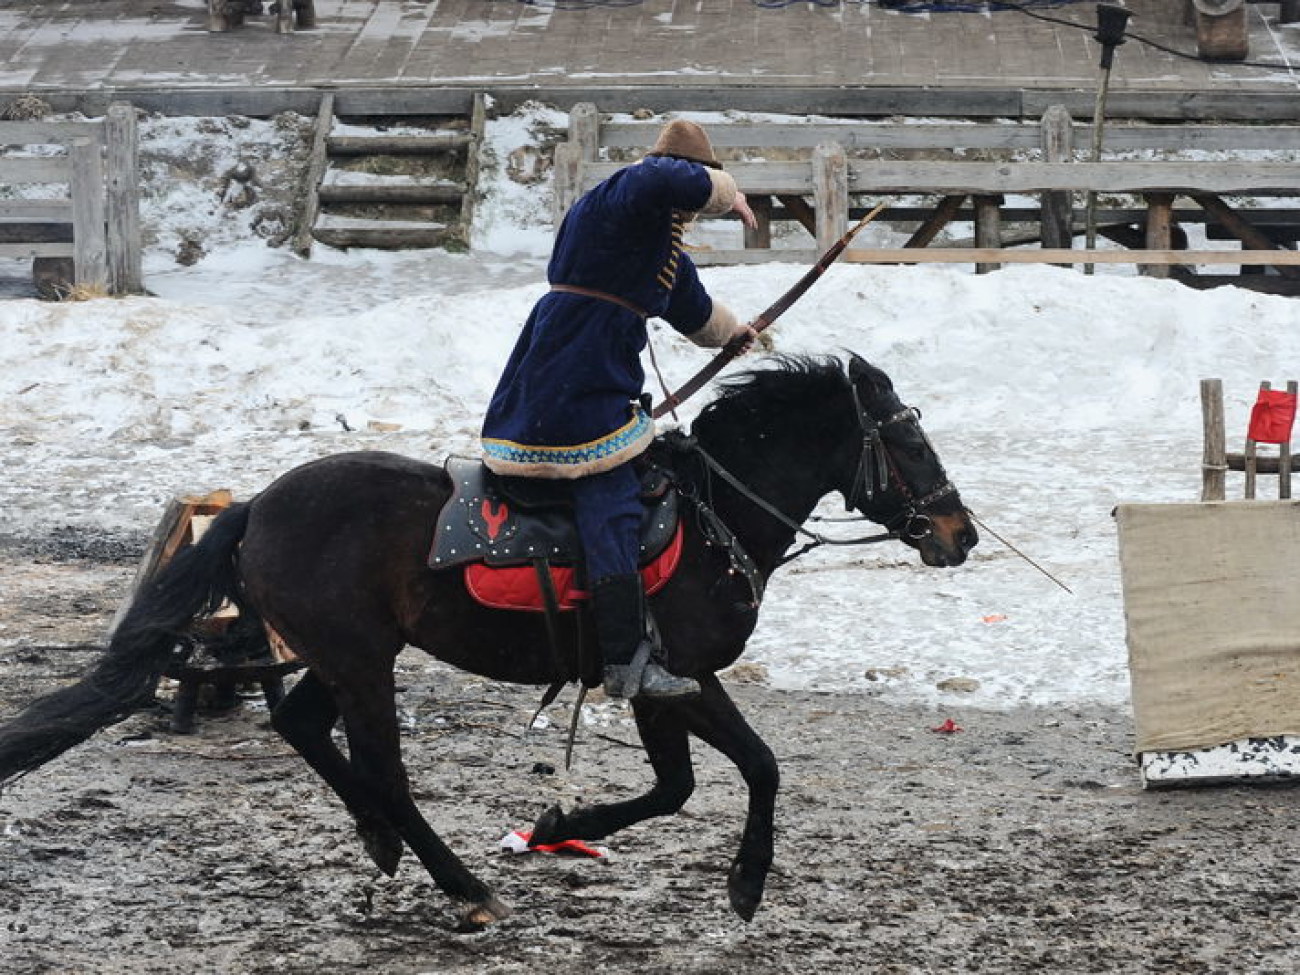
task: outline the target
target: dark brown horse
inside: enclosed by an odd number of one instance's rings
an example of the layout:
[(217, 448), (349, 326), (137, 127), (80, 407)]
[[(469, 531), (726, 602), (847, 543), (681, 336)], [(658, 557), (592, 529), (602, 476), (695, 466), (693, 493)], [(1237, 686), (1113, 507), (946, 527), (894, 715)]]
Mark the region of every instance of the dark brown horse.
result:
[[(273, 713), (272, 724), (347, 804), (370, 856), (386, 874), (393, 874), (404, 848), (412, 850), (441, 889), (463, 907), (462, 922), (477, 926), (505, 916), (507, 910), (436, 835), (413, 803), (400, 754), (393, 667), (402, 646), (411, 644), (454, 666), (497, 680), (546, 685), (562, 678), (542, 615), (487, 609), (470, 598), (458, 569), (430, 570), (425, 564), (436, 519), (453, 488), (444, 468), (381, 452), (332, 456), (291, 470), (256, 497), (223, 513), (198, 543), (182, 551), (135, 601), (98, 665), (80, 682), (35, 702), (0, 731), (0, 783), (35, 767), (149, 702), (178, 634), (227, 596), (250, 618), (267, 622), (308, 665), (304, 675)], [(686, 699), (634, 700), (631, 705), (656, 779), (648, 793), (628, 801), (542, 814), (532, 841), (596, 840), (633, 823), (679, 810), (695, 787), (687, 739), (693, 734), (735, 761), (749, 788), (748, 817), (728, 883), (732, 908), (747, 920), (757, 910), (773, 855), (773, 819), (779, 772), (771, 750), (747, 724), (715, 675), (739, 658), (758, 618), (756, 591), (780, 563), (821, 497), (839, 491), (848, 506), (885, 527), (932, 566), (959, 566), (978, 539), (965, 509), (919, 424), (919, 414), (901, 404), (886, 374), (855, 356), (850, 361), (786, 359), (736, 378), (700, 413), (690, 437), (672, 435), (659, 439), (650, 453), (674, 477), (685, 499), (685, 545), (676, 574), (650, 601), (672, 671), (699, 679), (703, 693)], [(576, 644), (584, 615), (565, 612), (557, 625), (560, 645)], [(349, 741), (347, 756), (330, 739), (340, 717)]]

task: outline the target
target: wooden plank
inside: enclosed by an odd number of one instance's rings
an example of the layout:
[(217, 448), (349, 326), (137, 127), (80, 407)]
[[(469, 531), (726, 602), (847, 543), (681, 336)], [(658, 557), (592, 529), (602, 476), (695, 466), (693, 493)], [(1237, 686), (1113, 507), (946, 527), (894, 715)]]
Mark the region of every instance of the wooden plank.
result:
[(1203, 379), (1200, 384), (1203, 430), (1202, 488), (1201, 501), (1221, 501), (1226, 499), (1226, 480), (1227, 460), (1222, 383), (1222, 379)]
[(437, 133), (426, 135), (376, 136), (330, 136), (327, 140), (327, 151), (330, 156), (384, 155), (423, 155), (436, 152), (466, 149), (472, 141), (469, 133)]
[(51, 258), (74, 257), (74, 245), (70, 243), (29, 243), (0, 243), (0, 257), (13, 258)]
[[(72, 178), (72, 165), (67, 156), (52, 156), (50, 157), (12, 157), (0, 158), (0, 184), (50, 184), (69, 183)], [(79, 135), (78, 139), (87, 138)]]
[(712, 266), (747, 265), (767, 263), (789, 263), (801, 265), (810, 265), (818, 259), (821, 253), (814, 249), (759, 249), (745, 250), (713, 249), (703, 250), (687, 249), (693, 262), (699, 267)]
[(1281, 266), (1300, 266), (1300, 251), (1277, 250), (1203, 251), (1179, 250), (1162, 251), (1059, 249), (1033, 249), (925, 248), (904, 250), (891, 247), (887, 249), (847, 249), (839, 259), (847, 263), (884, 264), (975, 263), (980, 262), (1077, 264), (1087, 262), (1109, 264), (1138, 264), (1221, 265), (1261, 264)]
[(327, 146), (335, 109), (335, 96), (333, 92), (324, 92), (316, 109), (312, 143), (305, 175), (303, 200), (293, 241), (293, 249), (300, 257), (310, 257), (313, 238), (312, 233), (320, 205), (319, 189), (327, 163)]
[(101, 144), (96, 140), (79, 137), (70, 144), (70, 158), (73, 170), (72, 186), (73, 193), (74, 257), (76, 265), (76, 285), (107, 289), (108, 281), (104, 168)]
[(67, 145), (72, 139), (80, 137), (99, 138), (102, 122), (59, 122), (29, 121), (27, 122), (0, 122), (0, 145), (8, 146), (25, 145)]
[[(566, 111), (579, 101), (592, 101), (605, 112), (723, 110), (807, 115), (810, 105), (826, 116), (894, 116), (1038, 119), (1053, 104), (1063, 104), (1076, 118), (1090, 117), (1095, 101), (1092, 89), (1004, 89), (952, 90), (932, 87), (818, 86), (759, 87), (725, 86), (705, 88), (665, 85), (570, 85), (500, 84), (487, 90), (502, 113), (510, 113), (528, 102), (541, 101)], [(320, 89), (314, 87), (260, 85), (241, 87), (132, 87), (44, 90), (40, 93), (57, 112), (102, 116), (113, 101), (131, 101), (137, 108), (170, 116), (220, 116), (232, 114), (266, 118), (288, 111), (311, 116), (319, 103)], [(1165, 89), (1157, 91), (1111, 91), (1107, 113), (1114, 118), (1184, 121), (1300, 123), (1300, 99), (1280, 85), (1278, 90)], [(431, 114), (466, 114), (483, 82), (456, 84), (357, 87), (339, 90), (337, 107), (340, 115), (427, 116)]]
[(1283, 195), (1300, 195), (1300, 164), (1285, 163), (1151, 162), (998, 162), (994, 163), (857, 160), (850, 161), (850, 184), (854, 193), (965, 193), (978, 196), (1000, 193), (1033, 193), (1052, 190), (1080, 192), (1127, 193), (1154, 191), (1185, 193), (1275, 193)]
[(51, 200), (0, 200), (0, 223), (51, 222), (70, 222), (72, 218), (72, 202), (70, 198)]
[(128, 104), (116, 103), (110, 109), (105, 121), (103, 133), (106, 159), (105, 189), (108, 277), (109, 291), (116, 295), (143, 293), (142, 266), (142, 239), (139, 208), (139, 183), (137, 122), (134, 108)]
[[(1041, 142), (1037, 126), (1018, 123), (986, 124), (907, 124), (861, 121), (838, 123), (713, 123), (706, 126), (712, 144), (718, 149), (752, 148), (811, 149), (824, 142), (838, 142), (846, 151), (923, 149), (928, 150), (965, 148), (1007, 150), (1037, 148)], [(661, 123), (655, 122), (605, 123), (600, 129), (600, 145), (628, 150), (652, 145)]]
[[(746, 194), (793, 195), (812, 195), (814, 191), (813, 167), (809, 161), (760, 163), (750, 162), (728, 164), (726, 168)], [(581, 190), (585, 192), (627, 164), (600, 162), (581, 165)]]
[(425, 181), (413, 180), (401, 182), (387, 180), (370, 183), (354, 182), (325, 182), (318, 187), (318, 198), (321, 203), (355, 203), (368, 204), (391, 203), (413, 204), (430, 203), (459, 203), (465, 194), (465, 185), (449, 181)]

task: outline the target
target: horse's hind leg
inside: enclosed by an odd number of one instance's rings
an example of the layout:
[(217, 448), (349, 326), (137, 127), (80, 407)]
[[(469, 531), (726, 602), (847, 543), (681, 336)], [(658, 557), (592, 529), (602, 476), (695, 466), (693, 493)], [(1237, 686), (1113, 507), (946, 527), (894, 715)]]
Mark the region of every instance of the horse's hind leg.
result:
[[(509, 911), (464, 865), (426, 822), (411, 796), (407, 774), (400, 756), (400, 732), (396, 712), (392, 666), (351, 671), (346, 661), (360, 659), (336, 654), (330, 658), (338, 672), (330, 684), (343, 719), (349, 745), (350, 763), (360, 787), (415, 854), (440, 889), (460, 905), (462, 926), (477, 928), (508, 916)], [(356, 634), (356, 645), (364, 645), (364, 639)]]
[(330, 732), (340, 714), (334, 698), (315, 674), (309, 670), (272, 712), (272, 725), (281, 735), (330, 786), (340, 798), (353, 816), (367, 852), (379, 868), (389, 876), (394, 876), (403, 851), (403, 839), (369, 798), (348, 761), (333, 742)]
[(672, 814), (679, 811), (693, 792), (695, 783), (691, 762), (687, 728), (679, 705), (670, 701), (642, 698), (634, 701), (634, 710), (641, 739), (656, 776), (655, 785), (644, 795), (623, 802), (584, 807), (565, 814), (559, 806), (552, 807), (540, 817), (534, 828), (531, 842), (541, 845), (572, 839), (595, 840), (652, 817)]

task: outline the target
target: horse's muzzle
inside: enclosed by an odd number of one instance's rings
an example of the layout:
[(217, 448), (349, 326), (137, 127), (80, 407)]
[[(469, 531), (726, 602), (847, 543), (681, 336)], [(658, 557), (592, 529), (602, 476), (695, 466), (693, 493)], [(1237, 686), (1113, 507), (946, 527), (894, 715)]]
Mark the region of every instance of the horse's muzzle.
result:
[(955, 514), (929, 516), (929, 531), (917, 538), (906, 539), (917, 548), (923, 562), (931, 567), (955, 567), (964, 563), (970, 550), (978, 543), (979, 538), (976, 529), (965, 512)]

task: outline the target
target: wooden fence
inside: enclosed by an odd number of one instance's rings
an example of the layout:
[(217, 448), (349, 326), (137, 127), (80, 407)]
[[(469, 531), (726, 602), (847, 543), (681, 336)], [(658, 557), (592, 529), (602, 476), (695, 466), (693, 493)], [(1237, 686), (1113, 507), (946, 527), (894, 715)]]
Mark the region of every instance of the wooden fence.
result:
[[(1050, 108), (1038, 123), (881, 123), (834, 121), (813, 124), (711, 123), (708, 133), (720, 155), (738, 158), (726, 166), (750, 198), (761, 226), (745, 233), (742, 249), (693, 253), (697, 263), (745, 263), (776, 259), (805, 262), (837, 240), (862, 207), (854, 207), (855, 196), (869, 204), (895, 196), (880, 221), (914, 228), (903, 249), (847, 250), (843, 260), (879, 263), (976, 263), (984, 271), (1006, 262), (1065, 263), (1132, 263), (1161, 276), (1180, 265), (1274, 265), (1288, 278), (1300, 278), (1300, 253), (1279, 247), (1300, 235), (1300, 210), (1261, 207), (1244, 214), (1223, 200), (1225, 195), (1300, 197), (1300, 163), (1218, 162), (1180, 158), (1159, 161), (1076, 161), (1075, 145), (1086, 144), (1092, 131), (1058, 106)], [(584, 103), (571, 111), (569, 141), (556, 149), (557, 218), (578, 196), (625, 163), (606, 160), (652, 144), (660, 122), (602, 123), (595, 106)], [(1159, 150), (1171, 157), (1191, 151), (1300, 150), (1299, 126), (1122, 124), (1104, 130), (1107, 153)], [(1081, 194), (1121, 195), (1136, 199), (1138, 205), (1098, 210), (1101, 233), (1134, 248), (1126, 251), (1072, 249), (1073, 237), (1084, 232), (1076, 202)], [(1172, 227), (1190, 222), (1205, 223), (1212, 233), (1242, 242), (1244, 250), (1189, 251), (1173, 249)], [(797, 220), (815, 240), (816, 249), (770, 249), (772, 222)], [(947, 223), (960, 220), (975, 224), (974, 247), (927, 248)], [(1029, 239), (1007, 240), (1002, 228), (1012, 221), (1033, 221), (1039, 228)], [(1038, 196), (1038, 207), (1006, 206), (1006, 196)], [(1012, 250), (1004, 244), (1042, 243), (1042, 250)], [(921, 207), (905, 198), (939, 198)], [(1178, 198), (1189, 198), (1194, 206), (1174, 207)]]
[(101, 121), (69, 122), (24, 121), (0, 122), (0, 147), (59, 146), (56, 155), (0, 155), (0, 185), (42, 187), (32, 199), (0, 199), (0, 257), (72, 260), (72, 285), (104, 289), (115, 295), (142, 292), (141, 248), (136, 117), (131, 105), (115, 102)]

